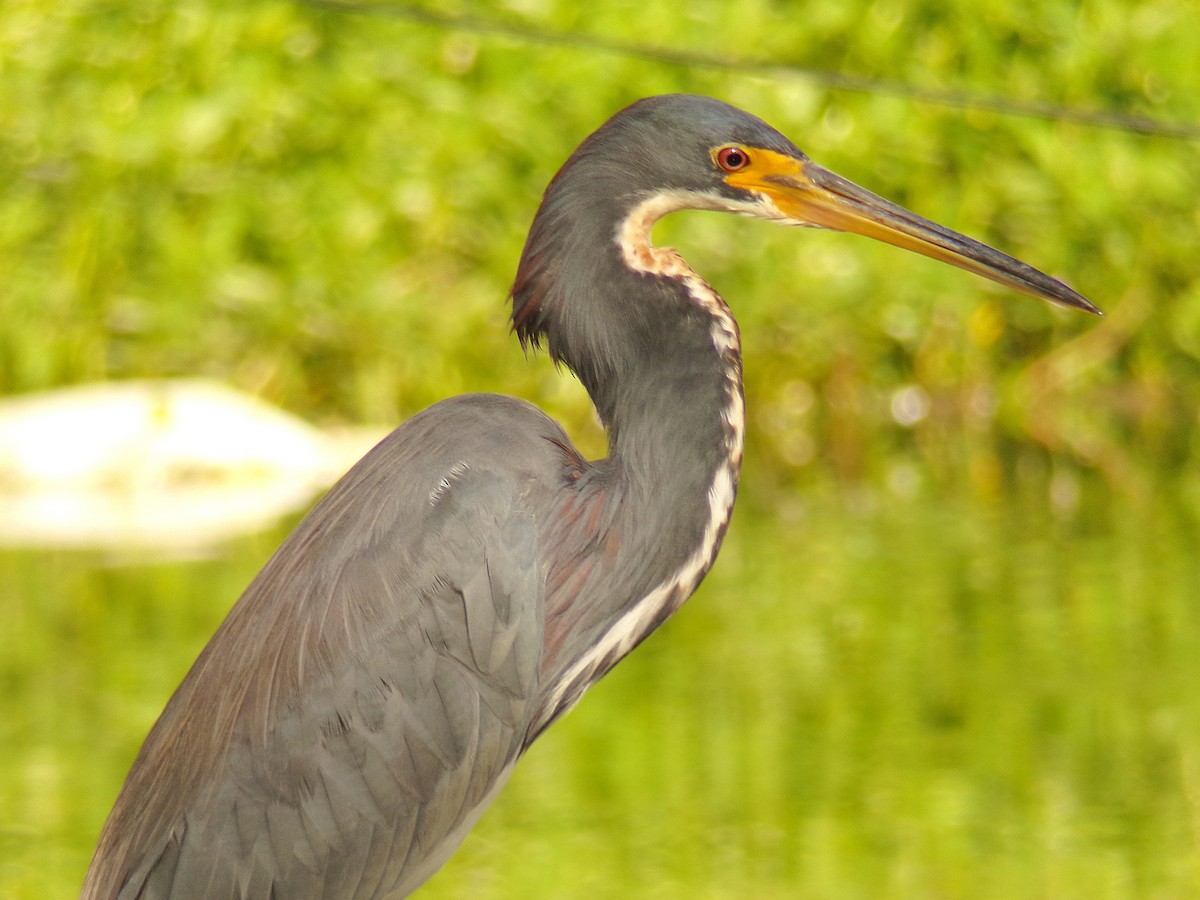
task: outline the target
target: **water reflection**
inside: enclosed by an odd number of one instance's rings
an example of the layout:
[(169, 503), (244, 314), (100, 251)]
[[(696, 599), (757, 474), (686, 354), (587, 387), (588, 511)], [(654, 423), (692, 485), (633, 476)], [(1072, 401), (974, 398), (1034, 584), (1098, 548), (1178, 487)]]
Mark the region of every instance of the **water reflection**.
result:
[[(845, 488), (811, 485), (801, 517), (777, 518), (775, 498), (748, 488), (717, 569), (690, 604), (540, 741), (461, 852), (423, 897), (638, 896), (686, 897), (783, 896), (1117, 897), (1190, 896), (1197, 860), (1191, 825), (1200, 815), (1200, 708), (1194, 646), (1200, 632), (1198, 522), (1182, 488), (1137, 501), (1077, 479), (1074, 512), (1064, 514), (1055, 480), (1047, 474), (1011, 485), (1004, 506), (906, 490), (848, 505)], [(1, 554), (3, 634), (0, 753), (0, 895), (69, 896), (76, 891), (95, 837), (145, 731), (219, 620), (285, 531), (234, 543), (225, 558), (113, 568), (87, 553)]]

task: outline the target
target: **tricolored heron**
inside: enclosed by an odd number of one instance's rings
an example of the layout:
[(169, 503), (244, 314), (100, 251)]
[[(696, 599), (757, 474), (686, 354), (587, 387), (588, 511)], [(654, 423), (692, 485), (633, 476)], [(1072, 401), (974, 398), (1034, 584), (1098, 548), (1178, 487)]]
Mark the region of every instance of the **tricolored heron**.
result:
[(104, 827), (83, 891), (85, 898), (370, 898), (403, 896), (423, 883), (453, 853), (533, 740), (686, 600), (712, 565), (729, 520), (740, 474), (744, 425), (739, 331), (728, 306), (674, 250), (651, 244), (650, 227), (664, 214), (685, 209), (716, 210), (866, 235), (941, 260), (1067, 307), (1099, 312), (1078, 293), (1028, 265), (913, 214), (815, 165), (783, 135), (747, 113), (705, 97), (676, 95), (645, 99), (616, 114), (580, 146), (549, 185), (531, 228), (511, 293), (513, 326), (523, 345), (542, 345), (583, 382), (608, 433), (609, 456), (592, 462), (582, 457), (559, 426), (527, 402), (485, 393), (441, 401), (396, 429), (329, 491), (266, 564), (198, 658), (151, 731)]

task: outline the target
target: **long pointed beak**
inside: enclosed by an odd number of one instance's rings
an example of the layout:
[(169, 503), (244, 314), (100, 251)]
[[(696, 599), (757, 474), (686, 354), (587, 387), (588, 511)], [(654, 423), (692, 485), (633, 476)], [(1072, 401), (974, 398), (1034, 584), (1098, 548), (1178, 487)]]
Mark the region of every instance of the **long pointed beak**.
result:
[(969, 237), (953, 231), (878, 196), (804, 158), (796, 158), (761, 149), (752, 149), (750, 165), (727, 176), (726, 183), (765, 195), (787, 222), (860, 234), (962, 268), (996, 282), (1060, 305), (1102, 315), (1101, 310), (1067, 285), (1022, 262)]

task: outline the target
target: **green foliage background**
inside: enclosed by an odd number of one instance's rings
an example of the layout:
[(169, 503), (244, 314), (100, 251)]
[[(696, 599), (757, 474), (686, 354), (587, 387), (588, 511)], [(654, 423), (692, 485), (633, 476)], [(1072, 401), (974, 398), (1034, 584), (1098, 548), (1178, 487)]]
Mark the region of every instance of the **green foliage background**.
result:
[[(1061, 276), (1108, 312), (1101, 321), (1052, 309), (919, 258), (842, 235), (794, 232), (709, 214), (678, 215), (658, 227), (731, 302), (744, 329), (750, 436), (742, 502), (723, 562), (667, 640), (651, 642), (536, 750), (478, 836), (429, 890), (451, 896), (1185, 897), (1199, 889), (1200, 761), (1196, 740), (1197, 413), (1200, 408), (1200, 168), (1196, 142), (935, 105), (875, 92), (829, 91), (801, 77), (706, 70), (279, 2), (6, 1), (0, 9), (0, 394), (101, 379), (207, 374), (318, 420), (393, 423), (451, 392), (499, 389), (538, 401), (597, 455), (604, 446), (583, 393), (542, 359), (527, 362), (506, 329), (504, 297), (542, 188), (577, 142), (617, 108), (652, 92), (687, 91), (718, 95), (771, 121), (822, 163), (878, 192)], [(798, 4), (762, 0), (587, 4), (517, 0), (441, 7), (515, 23), (1031, 100), (1200, 121), (1200, 20), (1189, 2), (921, 0)], [(79, 558), (6, 556), (6, 756), (0, 804), (0, 896), (70, 895), (127, 762), (171, 687), (278, 535), (233, 552), (231, 569), (113, 574)], [(161, 598), (210, 610), (183, 614), (185, 638), (159, 624)], [(903, 426), (893, 410), (908, 397), (926, 414)]]

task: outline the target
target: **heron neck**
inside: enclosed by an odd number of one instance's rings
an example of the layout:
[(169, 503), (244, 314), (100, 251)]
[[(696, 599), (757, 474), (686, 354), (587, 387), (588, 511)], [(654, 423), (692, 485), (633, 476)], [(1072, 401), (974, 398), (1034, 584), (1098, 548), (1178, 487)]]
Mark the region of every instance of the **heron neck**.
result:
[[(552, 358), (569, 366), (586, 388), (608, 433), (610, 454), (596, 466), (597, 484), (621, 492), (625, 533), (653, 543), (668, 541), (662, 552), (635, 567), (645, 576), (627, 585), (632, 593), (653, 581), (646, 565), (665, 578), (700, 548), (720, 541), (706, 538), (712, 519), (728, 520), (728, 509), (713, 511), (711, 499), (731, 506), (741, 460), (744, 423), (738, 327), (724, 302), (672, 249), (653, 247), (649, 233), (655, 219), (684, 203), (675, 194), (623, 195), (618, 184), (573, 183), (577, 176), (587, 175), (586, 160), (567, 164), (549, 188), (530, 231), (512, 291), (514, 328), (524, 344), (545, 345)], [(726, 487), (714, 494), (713, 488), (719, 478)]]
[(624, 324), (633, 332), (622, 337), (642, 352), (625, 357), (624, 367), (599, 382), (585, 384), (609, 433), (610, 454), (600, 465), (620, 481), (625, 534), (637, 536), (631, 543), (645, 545), (638, 554), (646, 570), (640, 584), (630, 586), (633, 594), (673, 580), (684, 589), (679, 601), (693, 590), (715, 556), (735, 499), (743, 449), (744, 413), (740, 343), (736, 324), (721, 298), (689, 269), (686, 274), (670, 278), (629, 274), (639, 292), (635, 302), (648, 302), (656, 294), (656, 314), (650, 318), (633, 317)]
[(611, 458), (630, 469), (646, 468), (657, 475), (663, 468), (695, 467), (703, 478), (734, 455), (740, 463), (743, 429), (742, 365), (737, 325), (715, 293), (698, 279), (694, 291), (714, 300), (712, 310), (694, 305), (660, 308), (649, 326), (630, 323), (635, 333), (622, 338), (638, 350), (626, 356), (619, 367), (596, 379), (586, 366), (577, 371), (607, 431)]
[[(580, 374), (608, 430), (610, 456), (591, 465), (578, 487), (575, 537), (556, 533), (566, 546), (603, 547), (587, 566), (580, 566), (578, 554), (564, 554), (564, 564), (549, 573), (546, 674), (549, 690), (530, 738), (577, 701), (584, 691), (678, 609), (699, 584), (713, 562), (731, 516), (741, 463), (744, 423), (740, 356), (735, 323), (718, 297), (700, 281), (693, 286), (673, 281), (670, 289), (685, 306), (663, 306), (650, 332), (623, 336), (643, 343), (643, 352), (599, 382)], [(703, 304), (690, 294), (707, 290)]]

